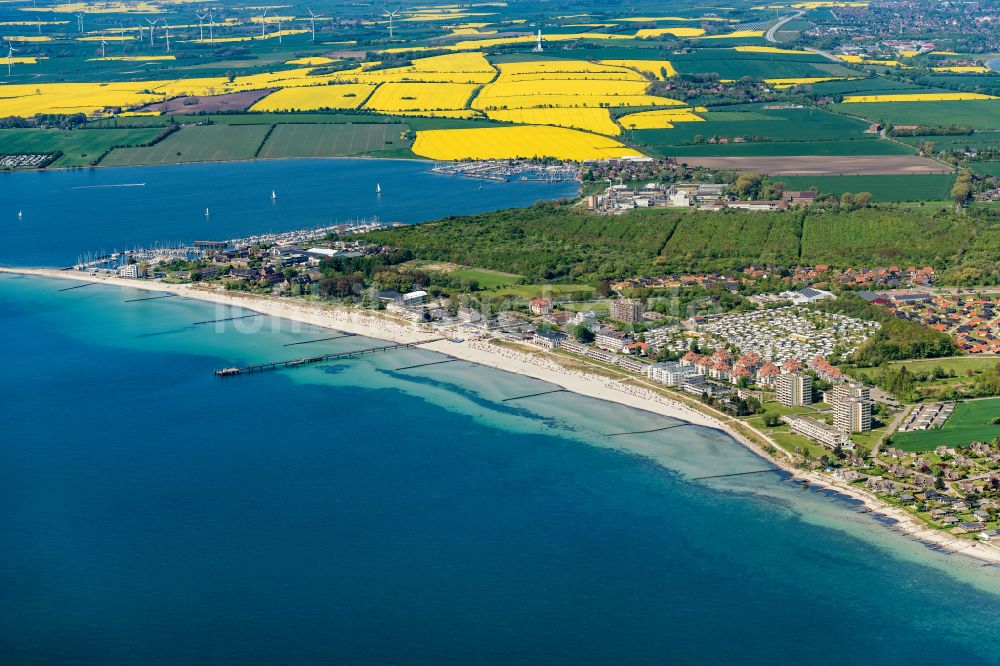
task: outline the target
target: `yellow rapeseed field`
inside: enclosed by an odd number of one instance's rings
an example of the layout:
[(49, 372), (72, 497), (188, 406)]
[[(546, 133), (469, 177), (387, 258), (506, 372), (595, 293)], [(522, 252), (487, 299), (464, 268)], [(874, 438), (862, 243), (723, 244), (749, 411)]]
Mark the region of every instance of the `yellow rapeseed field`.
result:
[(791, 87), (797, 85), (803, 85), (835, 80), (840, 80), (840, 77), (813, 77), (811, 78), (774, 78), (764, 79), (764, 82), (778, 89)]
[(15, 64), (37, 64), (39, 59), (47, 59), (43, 57), (12, 57), (10, 58), (4, 58), (0, 59), (0, 64), (6, 63)]
[(392, 115), (405, 116), (438, 117), (467, 119), (472, 118), (484, 119), (483, 113), (470, 109), (452, 109), (450, 110), (443, 110), (395, 111)]
[(134, 2), (121, 2), (117, 1), (99, 2), (78, 2), (66, 3), (45, 7), (18, 7), (22, 11), (39, 12), (99, 14), (116, 14), (125, 13), (148, 14), (162, 13), (162, 9), (153, 3), (141, 0)]
[(652, 129), (671, 128), (676, 122), (701, 122), (705, 120), (694, 113), (694, 109), (686, 108), (682, 109), (659, 110), (642, 112), (622, 116), (618, 120), (619, 124), (626, 129)]
[(426, 158), (439, 160), (480, 159), (507, 159), (545, 157), (568, 160), (584, 160), (641, 157), (640, 153), (609, 138), (576, 130), (558, 127), (532, 126), (502, 127), (419, 131), (412, 148), (413, 152)]
[(844, 97), (843, 103), (892, 102), (922, 102), (945, 101), (972, 100), (999, 99), (997, 97), (976, 93), (929, 93), (925, 94), (892, 94), (870, 95), (853, 95)]
[(52, 41), (53, 37), (45, 35), (11, 35), (2, 37), (4, 41), (13, 42), (43, 42)]
[(441, 83), (386, 83), (379, 86), (365, 104), (365, 108), (384, 112), (407, 111), (421, 111), (463, 109), (477, 86), (473, 84)]
[(227, 43), (266, 40), (278, 38), (280, 36), (284, 37), (293, 35), (304, 34), (310, 31), (305, 29), (284, 29), (280, 31), (269, 32), (265, 35), (258, 35), (234, 37), (223, 37), (225, 38), (215, 37), (213, 41), (210, 38), (186, 40), (192, 43)]
[(984, 66), (948, 66), (946, 67), (933, 67), (932, 70), (936, 72), (974, 73), (989, 73), (993, 70)]
[(313, 57), (305, 57), (287, 61), (285, 64), (307, 66), (317, 66), (337, 62), (336, 60), (320, 56), (315, 56)]
[(496, 71), (481, 53), (455, 53), (416, 59), (410, 66), (381, 69), (370, 69), (373, 63), (366, 63), (360, 67), (330, 75), (337, 80), (366, 83), (414, 82), (465, 83), (487, 83), (494, 78)]
[(250, 108), (251, 111), (305, 111), (325, 109), (354, 109), (366, 100), (375, 88), (372, 84), (340, 84), (306, 87), (283, 88), (261, 99)]
[(729, 33), (705, 36), (701, 39), (731, 39), (755, 37), (762, 37), (764, 33), (760, 30), (744, 30), (740, 31), (736, 31)]
[(132, 35), (108, 35), (103, 37), (98, 35), (99, 36), (88, 36), (76, 38), (76, 41), (91, 42), (108, 41), (106, 42), (127, 41), (133, 41), (137, 38)]
[(815, 1), (813, 2), (804, 2), (791, 5), (793, 8), (802, 9), (835, 8), (860, 7), (864, 7), (868, 6), (869, 2), (851, 2)]
[(697, 37), (704, 34), (706, 30), (699, 28), (675, 27), (667, 27), (663, 28), (641, 29), (636, 32), (635, 37), (639, 39), (655, 38), (665, 35), (670, 35), (678, 37)]
[(608, 109), (600, 108), (542, 108), (534, 109), (492, 110), (487, 112), (488, 117), (495, 120), (527, 125), (550, 125), (585, 130), (601, 134), (615, 136), (620, 134), (621, 128), (612, 120)]
[(665, 80), (665, 78), (676, 76), (676, 71), (670, 62), (665, 60), (601, 60), (601, 64), (624, 67), (638, 71), (642, 73), (651, 75), (658, 80)]

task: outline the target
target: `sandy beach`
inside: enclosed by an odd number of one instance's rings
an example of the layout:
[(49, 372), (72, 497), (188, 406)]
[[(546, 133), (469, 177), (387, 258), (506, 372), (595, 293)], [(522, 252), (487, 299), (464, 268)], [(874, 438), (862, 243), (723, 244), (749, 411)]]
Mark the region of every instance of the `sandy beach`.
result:
[[(784, 455), (773, 456), (728, 424), (734, 419), (709, 408), (698, 409), (648, 389), (601, 375), (570, 369), (558, 363), (555, 356), (524, 353), (508, 347), (495, 345), (481, 335), (473, 337), (458, 329), (448, 330), (403, 321), (383, 314), (349, 309), (336, 305), (225, 291), (219, 287), (197, 284), (170, 284), (154, 281), (139, 281), (66, 270), (26, 268), (0, 268), (0, 272), (104, 284), (148, 291), (173, 293), (179, 296), (229, 306), (243, 308), (266, 315), (368, 337), (403, 343), (419, 343), (422, 348), (483, 365), (549, 382), (577, 394), (619, 404), (722, 431), (763, 458), (789, 472), (796, 478), (817, 486), (828, 487), (862, 502), (870, 511), (898, 520), (892, 528), (938, 546), (944, 551), (959, 553), (993, 564), (1000, 564), (1000, 548), (985, 543), (961, 539), (929, 527), (902, 509), (887, 504), (863, 488), (847, 483), (828, 474), (802, 470), (792, 465), (789, 456), (772, 441), (773, 446)], [(764, 441), (772, 442), (767, 434), (741, 423)], [(455, 336), (462, 337), (461, 343), (444, 338)]]

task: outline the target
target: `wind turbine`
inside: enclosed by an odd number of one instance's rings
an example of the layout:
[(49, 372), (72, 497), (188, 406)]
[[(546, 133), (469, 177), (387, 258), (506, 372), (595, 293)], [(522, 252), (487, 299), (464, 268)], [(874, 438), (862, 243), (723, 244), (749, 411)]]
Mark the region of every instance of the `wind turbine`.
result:
[(169, 54), (170, 48), (170, 35), (169, 31), (170, 27), (168, 23), (164, 20), (165, 29), (166, 45), (166, 50)]
[(154, 37), (155, 25), (160, 19), (151, 20), (147, 18), (145, 22), (149, 23), (150, 29), (149, 27), (150, 33), (150, 42), (151, 48), (154, 44)]
[(203, 20), (208, 16), (195, 13), (199, 21), (199, 41), (204, 41), (203, 30)]
[(266, 37), (266, 22), (267, 8), (264, 8), (261, 18), (262, 34), (262, 38)]
[(310, 16), (311, 27), (312, 35), (312, 40), (314, 43), (316, 39), (315, 30), (315, 20), (316, 14), (309, 7), (307, 10)]
[(383, 13), (389, 17), (389, 25), (390, 41), (394, 36), (394, 19), (396, 15), (399, 11), (399, 7), (397, 9), (391, 12), (384, 10)]
[(84, 16), (86, 16), (82, 13), (79, 13), (75, 15), (77, 19), (79, 32), (83, 33), (83, 24)]
[(208, 15), (209, 21), (210, 35), (209, 42), (214, 44), (214, 15), (210, 12)]
[(277, 17), (278, 32), (277, 32), (279, 43), (280, 45), (282, 42), (281, 21), (281, 17), (277, 15), (276, 19)]
[(107, 42), (105, 38), (104, 32), (102, 31), (100, 42), (102, 50), (102, 54), (101, 58), (104, 59), (106, 55), (106, 48)]
[(12, 44), (8, 42), (8, 52), (7, 56), (8, 72), (8, 77), (10, 77), (12, 72), (13, 57), (13, 53), (17, 51), (17, 50), (13, 48)]
[(40, 17), (36, 16), (36, 23), (38, 34), (41, 35), (41, 31), (42, 23), (40, 19)]
[(144, 32), (145, 28), (139, 24), (137, 28), (139, 32), (139, 38), (140, 46), (144, 39)]

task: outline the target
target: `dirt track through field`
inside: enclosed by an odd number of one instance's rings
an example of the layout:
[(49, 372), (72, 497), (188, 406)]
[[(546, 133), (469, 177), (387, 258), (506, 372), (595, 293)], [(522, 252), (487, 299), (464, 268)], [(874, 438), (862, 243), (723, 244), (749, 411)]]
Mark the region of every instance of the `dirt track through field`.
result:
[(751, 171), (772, 175), (884, 175), (950, 173), (949, 168), (931, 159), (908, 155), (884, 155), (880, 156), (771, 156), (749, 157), (678, 157), (678, 161), (690, 165), (718, 169), (727, 169), (741, 171)]

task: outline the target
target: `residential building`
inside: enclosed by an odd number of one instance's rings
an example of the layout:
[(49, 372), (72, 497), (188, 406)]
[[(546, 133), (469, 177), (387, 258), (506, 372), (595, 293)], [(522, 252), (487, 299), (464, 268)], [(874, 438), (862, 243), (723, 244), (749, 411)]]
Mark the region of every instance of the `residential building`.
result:
[(601, 330), (596, 334), (595, 343), (599, 348), (617, 353), (622, 353), (631, 340), (626, 333), (609, 328)]
[(834, 385), (830, 392), (834, 425), (840, 432), (848, 433), (855, 432), (866, 432), (872, 430), (872, 405), (869, 388), (860, 383), (846, 382)]
[(690, 377), (698, 375), (692, 366), (684, 366), (678, 363), (672, 362), (666, 362), (647, 366), (646, 370), (647, 376), (650, 380), (670, 386), (679, 386), (684, 379)]
[(776, 381), (777, 389), (777, 399), (783, 405), (789, 407), (800, 406), (812, 404), (812, 377), (799, 373), (790, 373), (778, 376)]
[(639, 322), (645, 309), (641, 302), (631, 299), (618, 299), (612, 302), (611, 311), (611, 317), (621, 322), (632, 324)]
[(787, 415), (782, 417), (782, 420), (790, 425), (792, 430), (824, 445), (833, 448), (840, 446), (850, 448), (850, 441), (843, 432), (832, 426), (810, 417), (798, 415)]
[(137, 279), (143, 276), (144, 272), (137, 263), (132, 263), (120, 267), (118, 273), (120, 278)]
[(550, 350), (554, 349), (560, 346), (567, 338), (565, 334), (553, 331), (537, 331), (531, 341), (532, 343)]
[(422, 290), (419, 290), (403, 294), (402, 298), (402, 302), (407, 305), (410, 305), (422, 303), (426, 300), (428, 293)]
[(552, 301), (548, 298), (538, 298), (531, 300), (529, 305), (531, 313), (538, 315), (544, 315), (549, 314), (552, 310)]

